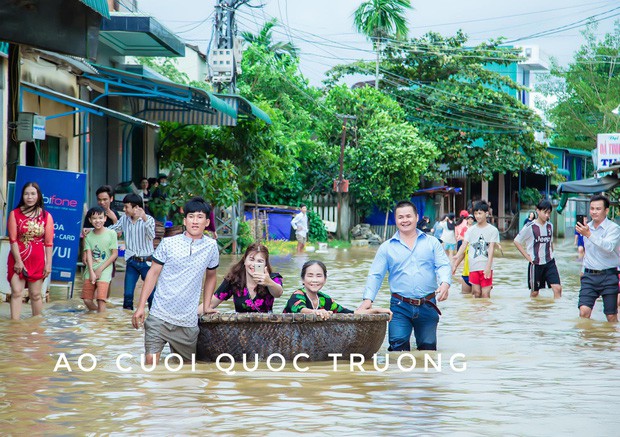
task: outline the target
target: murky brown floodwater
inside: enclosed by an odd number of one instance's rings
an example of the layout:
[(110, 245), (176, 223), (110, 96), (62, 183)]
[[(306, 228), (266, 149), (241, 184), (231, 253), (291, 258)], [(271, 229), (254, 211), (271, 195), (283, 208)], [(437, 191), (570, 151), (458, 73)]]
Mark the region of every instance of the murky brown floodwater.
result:
[[(438, 434), (473, 435), (619, 435), (620, 417), (616, 411), (620, 394), (620, 326), (605, 323), (599, 301), (591, 321), (577, 318), (578, 269), (571, 240), (558, 244), (558, 262), (564, 285), (564, 297), (556, 302), (547, 297), (531, 301), (525, 285), (525, 264), (509, 241), (503, 243), (505, 256), (497, 259), (495, 272), (496, 284), (491, 300), (476, 300), (460, 294), (460, 286), (453, 287), (449, 301), (440, 305), (444, 314), (438, 334), (443, 370), (424, 372), (422, 354), (415, 352), (419, 367), (409, 373), (399, 369), (392, 354), (389, 370), (378, 373), (369, 362), (364, 371), (349, 371), (348, 363), (341, 362), (335, 372), (331, 363), (311, 363), (309, 372), (296, 372), (290, 364), (281, 373), (271, 372), (262, 363), (257, 372), (247, 372), (239, 365), (233, 377), (221, 371), (213, 364), (197, 363), (194, 373), (189, 365), (174, 374), (162, 367), (151, 373), (140, 370), (138, 358), (143, 349), (143, 333), (130, 327), (130, 313), (122, 310), (122, 284), (113, 288), (110, 310), (103, 315), (82, 312), (81, 300), (57, 300), (46, 306), (44, 318), (28, 318), (14, 324), (8, 320), (8, 304), (0, 304), (0, 435), (44, 434), (208, 434), (239, 434), (278, 435), (286, 431), (291, 434), (394, 435)], [(358, 304), (374, 249), (330, 250), (328, 254), (311, 255), (325, 261), (330, 271), (327, 292), (352, 309)], [(273, 265), (284, 275), (287, 297), (299, 283), (299, 269), (308, 256), (272, 258)], [(83, 353), (93, 354), (99, 361), (92, 373), (79, 370), (75, 361)], [(74, 371), (52, 372), (60, 352), (67, 354)], [(122, 362), (135, 368), (126, 374), (117, 369), (115, 359), (122, 353), (130, 353), (136, 358)], [(455, 364), (468, 363), (464, 373), (451, 370), (448, 358), (458, 352), (467, 356)], [(219, 273), (222, 278), (232, 258), (224, 256)], [(377, 302), (384, 307), (389, 303), (386, 287)], [(275, 310), (280, 312), (286, 299), (278, 299)], [(387, 341), (379, 353), (386, 354)]]

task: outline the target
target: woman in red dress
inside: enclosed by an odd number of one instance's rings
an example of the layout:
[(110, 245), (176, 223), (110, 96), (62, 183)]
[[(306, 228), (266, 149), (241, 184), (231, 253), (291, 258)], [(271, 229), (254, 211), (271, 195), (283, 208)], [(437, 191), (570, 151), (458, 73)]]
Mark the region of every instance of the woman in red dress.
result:
[(42, 313), (42, 297), (41, 292), (43, 280), (51, 273), (54, 232), (52, 215), (44, 210), (43, 197), (37, 182), (29, 182), (24, 185), (19, 204), (10, 214), (8, 220), (8, 230), (11, 250), (8, 259), (7, 279), (11, 287), (11, 294), (10, 305), (11, 319), (19, 319), (22, 305), (22, 295), (27, 282), (33, 317)]

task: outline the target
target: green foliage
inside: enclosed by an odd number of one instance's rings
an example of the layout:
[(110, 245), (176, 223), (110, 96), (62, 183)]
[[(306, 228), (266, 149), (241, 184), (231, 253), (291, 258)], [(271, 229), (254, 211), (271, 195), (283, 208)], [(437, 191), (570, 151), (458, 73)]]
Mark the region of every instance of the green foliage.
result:
[(551, 73), (548, 79), (540, 84), (537, 89), (546, 96), (557, 97), (557, 102), (550, 104), (538, 103), (554, 126), (554, 134), (552, 141), (555, 146), (591, 150), (596, 146), (596, 134), (601, 133), (614, 133), (620, 131), (620, 117), (610, 112), (620, 104), (620, 64), (616, 61), (620, 55), (620, 22), (616, 22), (613, 31), (597, 39), (597, 24), (589, 24), (582, 33), (586, 41), (575, 54), (573, 61), (568, 67), (560, 67), (556, 61), (552, 62)]
[(262, 242), (268, 249), (270, 256), (286, 255), (295, 254), (296, 250), (297, 243), (292, 241), (276, 240), (269, 240)]
[(522, 205), (537, 205), (541, 199), (542, 196), (538, 190), (532, 187), (526, 187), (521, 190), (520, 195), (520, 200)]
[(326, 242), (328, 238), (327, 231), (325, 226), (322, 220), (318, 214), (312, 211), (307, 211), (309, 232), (308, 233), (308, 240), (311, 241)]
[(343, 240), (337, 240), (336, 239), (328, 241), (328, 247), (342, 249), (347, 249), (351, 247), (352, 246), (351, 242)]
[(297, 58), (299, 53), (299, 49), (289, 41), (287, 42), (273, 42), (273, 29), (279, 26), (277, 18), (273, 18), (264, 24), (259, 33), (255, 35), (250, 32), (241, 32), (242, 38), (248, 43), (265, 49), (279, 59), (283, 59), (286, 57), (293, 59)]
[(237, 239), (238, 249), (240, 253), (244, 253), (247, 247), (254, 242), (253, 236), (252, 236), (250, 224), (248, 222), (239, 219), (237, 229), (238, 237)]
[(389, 211), (396, 201), (409, 198), (418, 189), (420, 178), (439, 153), (433, 144), (420, 138), (415, 128), (406, 122), (397, 122), (391, 119), (385, 113), (377, 116), (364, 128), (360, 130), (360, 138), (359, 147), (352, 151), (354, 166), (354, 177), (352, 189), (362, 211), (369, 212), (373, 205), (377, 205), (382, 211)]
[[(436, 147), (431, 143), (420, 138), (415, 128), (405, 120), (405, 112), (395, 100), (378, 90), (369, 87), (350, 89), (345, 86), (336, 86), (329, 89), (325, 102), (337, 112), (356, 116), (355, 124), (351, 126), (347, 136), (347, 146), (345, 150), (345, 178), (351, 180), (350, 191), (356, 200), (358, 208), (363, 212), (369, 212), (374, 204), (385, 210), (389, 209), (395, 201), (410, 197), (418, 187), (421, 176), (427, 173), (427, 169), (438, 154)], [(339, 121), (324, 125), (324, 134), (333, 144), (339, 141), (342, 127)]]
[(168, 162), (168, 187), (162, 187), (165, 197), (152, 200), (149, 204), (157, 216), (169, 216), (175, 225), (182, 225), (183, 217), (180, 211), (184, 204), (194, 196), (199, 196), (215, 205), (227, 207), (239, 200), (241, 194), (236, 183), (237, 173), (235, 168), (230, 162), (221, 160), (205, 153), (201, 156), (195, 156), (192, 164), (175, 161)]
[(376, 45), (382, 38), (399, 37), (397, 38), (406, 37), (408, 30), (405, 14), (407, 9), (411, 9), (410, 0), (368, 0), (361, 4), (354, 13), (354, 25), (358, 31), (366, 36)]
[[(544, 144), (535, 142), (533, 132), (546, 130), (542, 120), (516, 97), (525, 90), (500, 71), (508, 71), (520, 60), (518, 50), (500, 46), (501, 40), (487, 42), (471, 48), (466, 44), (467, 38), (461, 31), (454, 36), (447, 38), (433, 32), (406, 42), (391, 42), (385, 49), (381, 67), (385, 78), (382, 82), (382, 91), (400, 105), (408, 121), (418, 128), (421, 137), (439, 146), (440, 155), (429, 169), (437, 178), (444, 178), (451, 170), (464, 170), (474, 179), (491, 179), (493, 174), (534, 168), (544, 172), (552, 172), (552, 159)], [(329, 72), (326, 84), (333, 87), (343, 76), (355, 73), (372, 74), (374, 69), (371, 62), (359, 62), (336, 67)]]

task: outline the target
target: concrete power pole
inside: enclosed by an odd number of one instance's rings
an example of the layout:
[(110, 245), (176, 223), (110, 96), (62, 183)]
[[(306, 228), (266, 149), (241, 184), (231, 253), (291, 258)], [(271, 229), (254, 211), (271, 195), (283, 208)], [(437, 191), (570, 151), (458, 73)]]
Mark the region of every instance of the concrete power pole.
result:
[(236, 81), (237, 75), (241, 73), (241, 43), (237, 36), (237, 28), (235, 20), (235, 13), (237, 8), (249, 2), (251, 0), (218, 0), (215, 9), (214, 38), (213, 44), (207, 54), (209, 60), (210, 80), (213, 84), (216, 92), (225, 92), (234, 93), (236, 89)]

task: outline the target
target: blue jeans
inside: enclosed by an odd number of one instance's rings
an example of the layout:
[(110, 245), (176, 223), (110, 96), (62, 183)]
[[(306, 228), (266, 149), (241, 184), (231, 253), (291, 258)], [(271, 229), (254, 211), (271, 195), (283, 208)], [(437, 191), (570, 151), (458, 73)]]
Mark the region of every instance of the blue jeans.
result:
[[(419, 306), (415, 306), (392, 297), (391, 296), (390, 306), (393, 316), (388, 328), (389, 346), (388, 351), (410, 351), (410, 338), (413, 329), (418, 350), (436, 350), (436, 332), (439, 319), (439, 315), (433, 307), (427, 304)], [(436, 299), (432, 299), (434, 303)]]
[[(147, 262), (139, 262), (129, 258), (126, 263), (126, 268), (124, 284), (124, 297), (123, 308), (133, 310), (134, 292), (139, 276), (144, 281), (150, 268)], [(148, 307), (151, 307), (155, 292), (155, 288), (148, 299)]]

